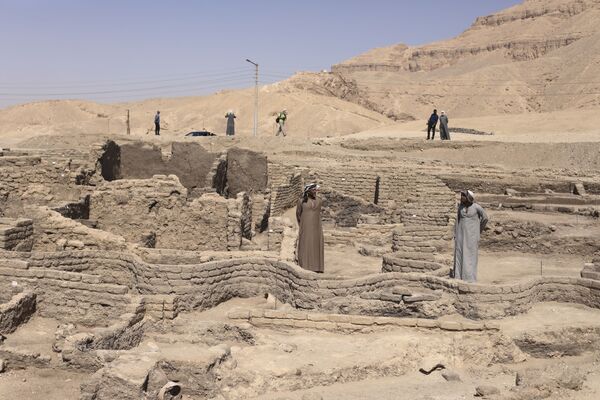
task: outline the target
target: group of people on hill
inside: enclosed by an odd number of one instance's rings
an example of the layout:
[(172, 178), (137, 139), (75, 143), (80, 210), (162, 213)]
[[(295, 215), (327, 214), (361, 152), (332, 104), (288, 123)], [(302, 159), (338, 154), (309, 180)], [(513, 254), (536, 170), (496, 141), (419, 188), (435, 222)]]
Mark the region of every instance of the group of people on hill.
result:
[[(277, 131), (276, 136), (286, 136), (285, 125), (287, 118), (287, 110), (285, 109), (277, 114), (275, 121), (278, 127)], [(226, 131), (226, 136), (235, 136), (235, 121), (236, 115), (231, 109), (224, 115), (227, 120)], [(160, 111), (157, 111), (154, 118), (155, 130), (155, 135), (159, 137), (161, 128), (160, 124), (161, 120)]]
[[(478, 252), (480, 237), (488, 222), (488, 216), (482, 207), (475, 202), (473, 191), (464, 190), (460, 192), (460, 201), (458, 205), (454, 231), (454, 263), (451, 277), (469, 282), (477, 282)], [(315, 182), (304, 186), (302, 197), (298, 200), (296, 210), (296, 217), (299, 228), (299, 232), (296, 250), (297, 261), (302, 268), (319, 273), (324, 273), (324, 238), (321, 220), (321, 208), (323, 203), (318, 194), (320, 187)]]
[(436, 131), (436, 127), (439, 121), (440, 139), (443, 140), (450, 140), (450, 135), (448, 127), (448, 118), (445, 111), (441, 111), (441, 113), (438, 117), (437, 110), (438, 109), (434, 109), (432, 113), (427, 122), (427, 140), (434, 140)]

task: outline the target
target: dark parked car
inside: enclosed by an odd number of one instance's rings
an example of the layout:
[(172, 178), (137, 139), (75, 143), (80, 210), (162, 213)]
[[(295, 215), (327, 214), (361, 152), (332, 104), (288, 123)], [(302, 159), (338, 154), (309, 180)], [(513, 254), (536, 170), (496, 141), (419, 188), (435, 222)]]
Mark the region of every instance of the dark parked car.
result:
[(194, 131), (190, 132), (185, 135), (186, 137), (190, 137), (209, 136), (216, 136), (215, 134), (205, 130), (201, 130), (203, 131)]

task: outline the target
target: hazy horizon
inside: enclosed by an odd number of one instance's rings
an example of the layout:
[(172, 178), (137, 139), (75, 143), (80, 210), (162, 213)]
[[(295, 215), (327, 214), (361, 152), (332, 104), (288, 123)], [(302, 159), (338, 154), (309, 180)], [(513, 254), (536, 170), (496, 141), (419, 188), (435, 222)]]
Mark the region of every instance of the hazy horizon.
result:
[(125, 2), (110, 0), (99, 2), (32, 0), (4, 1), (0, 22), (0, 34), (5, 38), (2, 48), (3, 63), (0, 78), (0, 108), (32, 101), (69, 98), (108, 102), (134, 101), (146, 98), (203, 95), (221, 89), (253, 86), (253, 67), (245, 61), (247, 57), (260, 64), (260, 81), (264, 84), (284, 79), (297, 71), (318, 71), (371, 49), (401, 43), (417, 45), (450, 38), (467, 29), (476, 17), (492, 13), (522, 2), (518, 0), (457, 0), (450, 6), (439, 0), (423, 0), (417, 3), (382, 0), (368, 2), (351, 0), (342, 3), (330, 1), (277, 2), (270, 0), (217, 2), (185, 0), (170, 4), (137, 0)]

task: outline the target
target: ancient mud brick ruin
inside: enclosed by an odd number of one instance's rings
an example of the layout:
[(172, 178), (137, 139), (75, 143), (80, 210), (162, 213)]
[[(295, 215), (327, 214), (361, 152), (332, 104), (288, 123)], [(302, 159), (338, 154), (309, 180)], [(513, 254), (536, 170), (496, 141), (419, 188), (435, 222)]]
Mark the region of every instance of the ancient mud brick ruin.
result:
[[(206, 341), (222, 328), (227, 340), (252, 345), (248, 326), (273, 329), (303, 329), (350, 333), (399, 328), (472, 335), (474, 349), (482, 343), (510, 343), (502, 348), (502, 359), (513, 360), (533, 345), (521, 347), (501, 335), (496, 319), (522, 314), (541, 302), (567, 302), (600, 309), (600, 270), (597, 257), (587, 264), (579, 276), (539, 275), (526, 281), (469, 284), (449, 278), (456, 200), (454, 191), (470, 186), (478, 192), (478, 201), (485, 207), (523, 213), (506, 219), (498, 213), (482, 242), (482, 249), (517, 249), (526, 246), (530, 252), (559, 252), (571, 248), (591, 258), (598, 253), (598, 238), (579, 241), (554, 235), (556, 228), (517, 217), (537, 212), (577, 215), (592, 220), (596, 217), (600, 186), (586, 181), (587, 196), (572, 195), (570, 182), (560, 177), (544, 176), (534, 186), (513, 175), (511, 196), (506, 195), (506, 174), (499, 170), (449, 172), (405, 163), (381, 165), (367, 161), (288, 164), (282, 159), (269, 159), (259, 152), (232, 147), (216, 153), (197, 143), (172, 143), (167, 149), (140, 142), (106, 142), (86, 151), (35, 150), (5, 151), (0, 161), (0, 333), (9, 337), (0, 348), (1, 367), (7, 371), (31, 368), (62, 369), (87, 373), (80, 390), (80, 399), (181, 398), (213, 398), (231, 383), (216, 376), (228, 376), (237, 385), (235, 399), (272, 390), (270, 385), (257, 389), (240, 379), (231, 365), (231, 349), (223, 345), (196, 347), (182, 338), (187, 358), (163, 335), (176, 331)], [(377, 260), (376, 270), (368, 269), (350, 277), (337, 273), (318, 275), (297, 267), (294, 252), (297, 230), (292, 212), (306, 182), (318, 182), (322, 187), (326, 249), (341, 249), (359, 260)], [(229, 313), (230, 326), (191, 331), (179, 322), (186, 314), (211, 309), (230, 299), (267, 295), (286, 309), (238, 309)], [(53, 320), (59, 325), (47, 347), (48, 353), (29, 351), (10, 342), (16, 330), (26, 330), (33, 316)], [(440, 318), (453, 314), (463, 317), (457, 321)]]

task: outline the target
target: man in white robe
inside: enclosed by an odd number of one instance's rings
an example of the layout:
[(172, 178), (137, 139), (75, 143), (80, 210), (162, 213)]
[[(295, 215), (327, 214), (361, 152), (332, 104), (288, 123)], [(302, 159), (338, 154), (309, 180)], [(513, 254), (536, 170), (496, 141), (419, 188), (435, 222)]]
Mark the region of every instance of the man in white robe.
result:
[(487, 215), (481, 206), (474, 202), (473, 192), (466, 190), (461, 192), (461, 201), (458, 207), (458, 210), (454, 233), (455, 240), (454, 263), (454, 267), (453, 274), (454, 278), (463, 280), (469, 282), (477, 282), (478, 251), (480, 236), (484, 229), (488, 221)]

